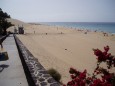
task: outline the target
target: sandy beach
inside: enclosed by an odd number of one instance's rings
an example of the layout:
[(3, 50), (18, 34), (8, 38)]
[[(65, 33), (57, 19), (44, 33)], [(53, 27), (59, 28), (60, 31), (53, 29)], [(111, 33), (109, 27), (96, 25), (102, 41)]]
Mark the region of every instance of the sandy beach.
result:
[[(1, 0), (0, 5), (0, 38), (5, 37), (2, 47), (2, 39), (0, 44), (1, 48), (0, 61), (2, 62), (8, 56), (8, 62), (11, 61), (10, 64), (4, 61), (5, 64), (0, 63), (1, 71), (0, 69), (1, 77), (0, 86), (2, 86), (2, 82), (4, 86), (16, 86), (15, 84), (22, 86), (26, 86), (22, 83), (32, 86), (57, 86), (61, 85), (66, 86), (115, 86), (115, 0)], [(17, 66), (17, 62), (21, 61), (21, 66), (18, 64), (19, 68)], [(13, 60), (12, 56), (17, 57)], [(16, 48), (12, 47), (14, 44)], [(17, 68), (19, 71), (16, 72)], [(20, 66), (22, 70), (21, 72), (20, 68)], [(13, 51), (16, 50), (16, 52)], [(11, 57), (10, 55), (11, 52)]]
[(79, 31), (76, 29), (67, 28), (63, 27), (52, 26), (44, 25), (36, 25), (33, 24), (29, 25), (24, 25), (25, 33), (24, 35), (17, 35), (22, 42), (29, 50), (38, 60), (46, 69), (54, 68), (55, 69), (62, 75), (62, 79), (60, 80), (64, 83), (66, 83), (70, 80), (69, 69), (71, 67), (73, 67), (77, 69), (78, 70), (82, 71), (85, 69), (87, 69), (89, 73), (92, 73), (96, 66), (96, 57), (94, 54), (92, 49), (94, 48), (98, 48), (102, 50), (104, 46), (109, 45), (110, 47), (110, 51), (112, 55), (115, 55), (115, 35), (113, 36), (112, 37), (110, 33), (108, 36), (104, 36), (101, 32), (95, 32), (91, 31), (86, 33), (88, 34), (83, 34), (87, 31)]

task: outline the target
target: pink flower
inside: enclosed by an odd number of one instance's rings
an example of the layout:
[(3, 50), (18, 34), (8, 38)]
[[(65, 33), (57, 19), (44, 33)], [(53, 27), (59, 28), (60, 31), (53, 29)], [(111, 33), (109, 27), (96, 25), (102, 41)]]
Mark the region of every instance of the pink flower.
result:
[(109, 47), (108, 44), (105, 48), (104, 46), (104, 50), (107, 52), (109, 51)]
[(81, 79), (85, 79), (86, 78), (86, 74), (87, 72), (85, 69), (84, 72), (80, 73), (79, 78)]
[(80, 84), (80, 86), (85, 86), (85, 81), (81, 81)]
[(103, 54), (101, 50), (97, 49), (95, 49), (94, 52), (95, 55), (98, 56), (102, 56)]
[[(97, 61), (97, 66), (94, 71), (93, 75), (89, 77), (88, 75), (87, 77), (87, 70), (85, 70), (82, 72), (79, 71), (73, 68), (70, 68), (70, 74), (72, 74), (71, 76), (72, 80), (66, 84), (68, 85), (66, 86), (113, 86), (113, 84), (112, 80), (115, 79), (115, 77), (114, 73), (110, 73), (110, 71), (108, 69), (112, 67), (115, 67), (115, 57), (112, 56), (111, 53), (108, 53), (109, 49), (109, 46), (105, 46), (107, 47), (104, 47), (104, 52), (102, 52), (102, 51), (98, 49), (94, 49), (94, 53), (97, 57), (98, 63)], [(101, 62), (105, 62), (107, 66), (107, 69), (105, 69), (101, 67), (100, 66)], [(100, 74), (104, 75), (100, 78), (97, 78), (97, 74), (98, 75)], [(67, 85), (62, 85), (65, 86)]]
[(72, 75), (71, 76), (72, 79), (76, 78), (76, 76)]

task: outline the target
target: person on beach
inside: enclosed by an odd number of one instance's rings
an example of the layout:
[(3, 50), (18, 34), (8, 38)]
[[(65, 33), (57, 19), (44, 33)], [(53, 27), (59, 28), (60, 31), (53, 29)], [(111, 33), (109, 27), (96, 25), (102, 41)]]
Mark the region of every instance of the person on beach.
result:
[(47, 36), (47, 33), (46, 34)]

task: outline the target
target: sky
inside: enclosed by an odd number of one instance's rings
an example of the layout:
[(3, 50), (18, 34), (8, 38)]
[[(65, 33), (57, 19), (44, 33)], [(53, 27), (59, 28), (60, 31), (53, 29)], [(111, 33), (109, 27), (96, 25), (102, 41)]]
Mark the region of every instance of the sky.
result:
[(0, 0), (0, 8), (2, 8), (2, 10), (8, 13), (12, 18), (21, 20), (27, 22), (115, 22), (115, 0)]

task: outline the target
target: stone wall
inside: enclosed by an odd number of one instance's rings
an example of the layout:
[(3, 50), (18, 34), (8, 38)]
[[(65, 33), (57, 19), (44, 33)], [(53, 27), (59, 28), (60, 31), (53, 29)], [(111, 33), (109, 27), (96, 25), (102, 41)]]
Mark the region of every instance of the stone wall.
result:
[(53, 79), (48, 73), (45, 69), (40, 63), (31, 53), (22, 43), (18, 38), (16, 35), (14, 35), (15, 39), (19, 52), (21, 60), (23, 65), (27, 80), (30, 86), (60, 86), (60, 84)]

